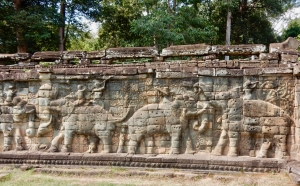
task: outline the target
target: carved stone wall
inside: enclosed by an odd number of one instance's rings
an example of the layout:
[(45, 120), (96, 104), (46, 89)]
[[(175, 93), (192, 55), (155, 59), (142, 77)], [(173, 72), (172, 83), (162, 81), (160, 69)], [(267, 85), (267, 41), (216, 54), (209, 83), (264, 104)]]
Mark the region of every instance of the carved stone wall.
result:
[[(282, 54), (260, 53), (260, 59), (248, 60), (234, 60), (224, 61), (213, 59), (204, 60), (196, 58), (189, 60), (176, 60), (169, 62), (158, 62), (134, 64), (106, 65), (93, 65), (74, 68), (70, 66), (55, 66), (50, 68), (20, 67), (5, 67), (1, 69), (0, 80), (0, 103), (1, 107), (0, 124), (1, 129), (0, 138), (0, 151), (21, 150), (49, 152), (125, 153), (134, 154), (202, 154), (232, 156), (246, 156), (264, 158), (299, 159), (300, 132), (299, 127), (299, 108), (300, 101), (299, 68), (297, 63), (286, 61)], [(175, 54), (175, 49), (171, 47), (164, 52)]]

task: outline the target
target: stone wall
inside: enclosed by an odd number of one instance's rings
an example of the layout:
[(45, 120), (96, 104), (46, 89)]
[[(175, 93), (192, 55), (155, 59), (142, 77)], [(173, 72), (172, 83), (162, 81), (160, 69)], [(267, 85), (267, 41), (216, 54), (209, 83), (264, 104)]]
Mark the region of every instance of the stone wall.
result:
[[(106, 64), (94, 65), (87, 63), (77, 66), (62, 64), (44, 68), (40, 66), (21, 66), (15, 67), (3, 66), (0, 71), (0, 102), (1, 106), (0, 125), (2, 133), (0, 133), (0, 151), (23, 150), (35, 152), (112, 153), (147, 154), (203, 154), (219, 156), (246, 156), (264, 158), (293, 159), (299, 160), (300, 131), (299, 126), (300, 101), (298, 54), (296, 50), (299, 44), (290, 39), (283, 43), (269, 45), (273, 53), (264, 53), (265, 47), (261, 45), (219, 46), (196, 45), (192, 46), (174, 46), (166, 49), (157, 57), (195, 56), (189, 60), (173, 60), (169, 62), (158, 61), (134, 64)], [(141, 52), (141, 48), (110, 49), (101, 60), (141, 57), (151, 57), (154, 52)], [(220, 55), (247, 55), (251, 58), (224, 61), (216, 58)], [(43, 54), (39, 53), (41, 60)], [(80, 60), (86, 62), (86, 58)]]

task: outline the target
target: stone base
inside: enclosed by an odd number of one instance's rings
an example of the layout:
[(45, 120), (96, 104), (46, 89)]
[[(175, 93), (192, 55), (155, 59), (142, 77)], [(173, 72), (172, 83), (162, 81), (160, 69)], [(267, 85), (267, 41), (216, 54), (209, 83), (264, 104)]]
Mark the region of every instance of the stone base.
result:
[(135, 155), (130, 155), (126, 153), (116, 154), (117, 153), (103, 154), (64, 153), (27, 152), (4, 152), (0, 154), (0, 164), (19, 164), (40, 165), (38, 164), (47, 165), (71, 165), (106, 166), (141, 167), (164, 168), (193, 169), (211, 171), (228, 171), (251, 172), (280, 172), (285, 170), (289, 160), (266, 158), (257, 158), (246, 156), (233, 157), (223, 156), (214, 156), (207, 153), (188, 154), (172, 155), (145, 155), (141, 154)]

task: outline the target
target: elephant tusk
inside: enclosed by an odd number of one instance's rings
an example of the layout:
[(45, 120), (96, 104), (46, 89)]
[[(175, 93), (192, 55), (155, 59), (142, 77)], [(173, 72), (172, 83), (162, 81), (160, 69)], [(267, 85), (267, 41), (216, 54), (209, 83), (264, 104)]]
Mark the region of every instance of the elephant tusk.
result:
[(132, 109), (128, 109), (128, 110), (124, 117), (120, 118), (116, 118), (115, 120), (111, 121), (110, 122), (114, 124), (122, 122), (126, 119), (129, 114), (131, 110)]

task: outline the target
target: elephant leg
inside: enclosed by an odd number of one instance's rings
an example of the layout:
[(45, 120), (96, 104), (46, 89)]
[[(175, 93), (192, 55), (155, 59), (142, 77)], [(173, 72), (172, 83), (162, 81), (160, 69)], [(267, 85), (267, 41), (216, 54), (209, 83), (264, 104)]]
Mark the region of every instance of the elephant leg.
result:
[(282, 157), (287, 156), (287, 152), (285, 151), (287, 151), (286, 144), (286, 137), (287, 139), (286, 135), (277, 135), (273, 137), (276, 138), (278, 140), (278, 144), (280, 151), (278, 154), (278, 157), (276, 158), (284, 158)]
[(110, 130), (106, 130), (108, 131), (98, 131), (97, 134), (98, 136), (101, 140), (103, 144), (103, 149), (101, 153), (110, 153), (111, 151), (112, 142), (111, 141)]
[(109, 136), (106, 136), (102, 137), (103, 144), (104, 146), (103, 147), (103, 151), (100, 153), (110, 153), (111, 151), (111, 145), (112, 147), (111, 142), (111, 137)]
[(97, 149), (98, 139), (96, 136), (89, 136), (89, 149), (85, 152), (90, 153), (96, 153)]
[(180, 138), (180, 133), (178, 132), (175, 133), (175, 132), (171, 134), (171, 148), (169, 154), (179, 154)]
[(15, 135), (16, 149), (18, 151), (23, 150), (24, 149), (22, 145), (22, 139), (21, 132), (19, 127), (17, 127), (16, 130)]
[(128, 149), (128, 153), (131, 154), (135, 154), (137, 149), (138, 143), (141, 139), (143, 136), (143, 134), (130, 134), (130, 139)]
[(58, 148), (61, 143), (64, 138), (64, 131), (60, 131), (58, 135), (58, 136), (55, 137), (51, 142), (51, 146), (48, 150), (48, 152), (58, 152), (59, 150)]
[(125, 136), (125, 129), (126, 128), (122, 127), (119, 139), (119, 143), (117, 153), (123, 153), (124, 151)]
[(152, 154), (153, 152), (154, 140), (153, 136), (150, 136), (145, 138), (146, 148), (146, 153), (148, 154)]
[(224, 148), (227, 142), (227, 131), (223, 129), (220, 136), (219, 140), (212, 154), (217, 156), (221, 156)]
[(74, 130), (65, 130), (64, 143), (63, 148), (62, 146), (61, 152), (71, 152), (71, 147), (74, 135)]
[(11, 136), (5, 136), (4, 134), (4, 147), (3, 151), (7, 151), (11, 150), (12, 146), (12, 141)]
[(272, 142), (263, 142), (263, 144), (262, 144), (259, 152), (256, 157), (261, 158), (267, 158), (267, 154), (269, 147), (270, 149), (271, 143)]
[(12, 127), (10, 127), (5, 123), (3, 123), (4, 127), (3, 131), (4, 139), (4, 147), (3, 151), (8, 151), (12, 149), (12, 138), (13, 132)]
[[(195, 150), (194, 150), (192, 141), (190, 137), (190, 128), (186, 129), (184, 131), (184, 138), (186, 138), (186, 143), (185, 141), (186, 145), (186, 149), (185, 154), (194, 154), (195, 152)], [(196, 122), (197, 124), (198, 122), (199, 121), (194, 121), (194, 126)]]
[(237, 132), (229, 131), (228, 136), (229, 134), (229, 149), (228, 156), (238, 156), (238, 144), (239, 132)]
[(206, 151), (210, 153), (212, 150), (212, 137), (208, 137), (206, 143)]

